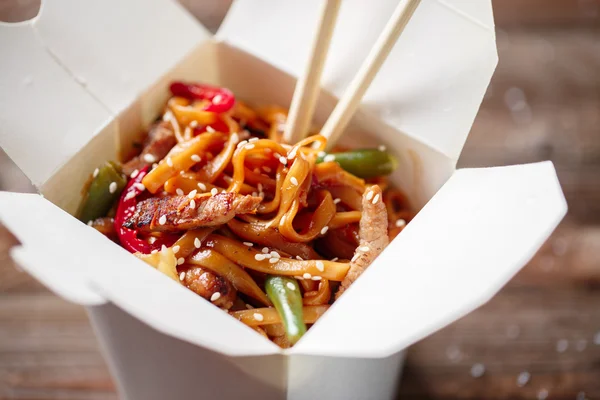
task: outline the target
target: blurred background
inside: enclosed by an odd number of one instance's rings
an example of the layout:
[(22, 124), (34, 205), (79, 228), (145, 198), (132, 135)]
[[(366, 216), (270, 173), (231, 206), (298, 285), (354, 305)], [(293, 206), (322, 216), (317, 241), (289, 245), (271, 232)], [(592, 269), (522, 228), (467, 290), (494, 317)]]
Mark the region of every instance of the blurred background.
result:
[[(460, 160), (459, 167), (475, 167), (533, 162), (550, 159), (554, 162), (569, 205), (569, 213), (557, 230), (536, 256), (490, 303), (412, 347), (409, 352), (399, 396), (405, 399), (600, 399), (600, 0), (494, 0), (500, 62)], [(100, 353), (83, 309), (55, 296), (25, 273), (19, 272), (8, 258), (7, 252), (12, 242), (6, 231), (0, 229), (0, 399), (116, 399), (113, 383)], [(217, 29), (230, 4), (229, 0), (181, 0), (182, 4), (212, 30)], [(29, 19), (37, 14), (40, 0), (0, 0), (0, 21), (14, 22)], [(0, 190), (32, 191), (30, 183), (0, 150)]]

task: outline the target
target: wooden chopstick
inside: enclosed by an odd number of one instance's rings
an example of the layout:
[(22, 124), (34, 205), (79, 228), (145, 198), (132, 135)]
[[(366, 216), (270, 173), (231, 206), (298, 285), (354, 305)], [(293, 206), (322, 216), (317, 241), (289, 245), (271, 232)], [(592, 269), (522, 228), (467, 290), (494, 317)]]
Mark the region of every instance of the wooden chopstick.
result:
[(327, 149), (331, 149), (339, 138), (358, 107), (362, 98), (384, 62), (394, 46), (398, 38), (401, 34), (413, 15), (421, 0), (402, 0), (398, 5), (377, 40), (373, 48), (361, 66), (323, 127), (320, 133), (328, 139)]
[(320, 80), (336, 21), (341, 1), (342, 0), (323, 0), (322, 6), (316, 32), (313, 38), (312, 47), (304, 73), (299, 79), (296, 85), (283, 137), (284, 142), (289, 143), (295, 143), (306, 136), (310, 127), (320, 88)]

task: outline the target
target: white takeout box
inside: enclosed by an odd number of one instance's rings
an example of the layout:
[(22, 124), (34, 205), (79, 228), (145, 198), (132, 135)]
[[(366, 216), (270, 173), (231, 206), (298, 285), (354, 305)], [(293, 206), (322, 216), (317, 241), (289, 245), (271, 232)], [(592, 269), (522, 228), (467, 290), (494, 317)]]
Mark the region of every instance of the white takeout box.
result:
[[(488, 301), (533, 255), (566, 213), (566, 204), (551, 163), (454, 171), (456, 163), (497, 62), (491, 0), (424, 0), (368, 92), (348, 131), (347, 142), (355, 146), (384, 144), (398, 155), (401, 164), (393, 178), (421, 211), (366, 272), (292, 349), (283, 350), (182, 286), (162, 275), (71, 216), (78, 204), (83, 183), (98, 164), (117, 157), (158, 116), (168, 96), (168, 83), (175, 79), (196, 80), (230, 87), (238, 97), (254, 104), (289, 105), (297, 76), (304, 66), (320, 1), (243, 0), (235, 3), (217, 35), (213, 37), (176, 3), (166, 0), (56, 0), (44, 2), (39, 15), (29, 22), (0, 25), (0, 144), (43, 194), (0, 193), (0, 219), (22, 243), (10, 252), (17, 263), (60, 296), (86, 307), (123, 399), (261, 399), (385, 399), (394, 397), (405, 348)], [(325, 71), (315, 123), (322, 124), (372, 45), (395, 6), (396, 0), (365, 1), (344, 0)]]

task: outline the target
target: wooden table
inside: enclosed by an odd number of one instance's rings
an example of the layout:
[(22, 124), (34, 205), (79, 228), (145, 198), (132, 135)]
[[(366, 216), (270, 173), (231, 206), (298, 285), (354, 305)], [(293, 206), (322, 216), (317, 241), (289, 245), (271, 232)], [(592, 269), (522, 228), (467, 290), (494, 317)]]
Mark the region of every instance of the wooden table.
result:
[[(550, 159), (554, 162), (570, 208), (567, 218), (532, 261), (488, 304), (412, 347), (409, 353), (400, 391), (402, 399), (536, 399), (600, 399), (600, 0), (496, 0), (500, 64), (459, 163), (460, 167), (502, 165)], [(116, 399), (114, 387), (82, 308), (69, 303), (53, 295), (27, 275), (16, 270), (6, 255), (10, 241), (6, 232), (0, 232), (0, 399)], [(23, 180), (7, 174), (10, 170), (5, 157), (0, 157), (0, 188), (23, 188)], [(211, 27), (217, 27), (225, 5), (212, 9), (207, 21)], [(196, 13), (205, 15), (203, 6), (188, 0)], [(0, 14), (8, 8), (4, 1), (0, 6)]]

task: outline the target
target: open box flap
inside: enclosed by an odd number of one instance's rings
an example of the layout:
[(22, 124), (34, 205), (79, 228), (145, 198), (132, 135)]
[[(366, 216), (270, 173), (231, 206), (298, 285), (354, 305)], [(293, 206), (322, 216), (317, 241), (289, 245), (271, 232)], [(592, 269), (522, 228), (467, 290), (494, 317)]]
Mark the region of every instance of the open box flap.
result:
[[(157, 330), (177, 338), (227, 354), (240, 356), (279, 353), (280, 349), (199, 296), (146, 264), (109, 240), (99, 232), (77, 220), (39, 195), (0, 192), (0, 221), (21, 241), (21, 246), (12, 249), (11, 254), (17, 264), (42, 282), (54, 292), (67, 300), (86, 305), (97, 305), (110, 301)], [(198, 318), (189, 316), (203, 316)]]
[(380, 357), (387, 356), (414, 343), (471, 311), (490, 299), (518, 270), (526, 264), (564, 216), (567, 206), (551, 162), (534, 164), (457, 171), (398, 237), (392, 242), (373, 264), (312, 328), (290, 352), (294, 353), (355, 357)]
[(0, 24), (0, 51), (2, 55), (2, 72), (0, 76), (0, 90), (3, 94), (0, 98), (0, 145), (30, 179), (34, 185), (39, 187), (62, 165), (83, 147), (97, 130), (110, 119), (109, 113), (71, 77), (41, 43), (32, 23), (28, 21), (20, 24)]
[(116, 0), (79, 1), (75, 0), (53, 0), (43, 2), (38, 16), (32, 20), (16, 24), (0, 23), (0, 47), (3, 57), (3, 69), (0, 75), (0, 90), (7, 95), (0, 99), (0, 145), (37, 187), (41, 187), (49, 177), (96, 135), (111, 119), (203, 40), (210, 38), (210, 34), (182, 9), (176, 2), (168, 0), (132, 0), (123, 2)]
[(117, 113), (126, 107), (159, 78), (174, 66), (195, 47), (211, 37), (210, 33), (174, 0), (86, 0), (52, 0), (45, 1), (35, 25), (42, 41), (68, 71), (113, 113)]
[[(497, 63), (491, 0), (422, 0), (412, 19), (363, 99), (362, 111), (373, 113), (394, 127), (432, 146), (454, 160), (458, 158)], [(302, 73), (317, 20), (320, 0), (311, 0), (300, 2), (275, 2), (267, 0), (241, 0), (234, 3), (216, 37), (254, 54), (296, 76)], [(397, 4), (399, 0), (380, 0), (374, 8), (371, 2), (360, 0), (345, 0), (342, 4), (323, 75), (323, 87), (340, 97), (371, 49), (377, 37)]]
[(105, 303), (104, 299), (91, 289), (87, 281), (86, 272), (89, 260), (85, 256), (81, 258), (78, 243), (83, 240), (107, 241), (100, 233), (78, 221), (39, 195), (4, 192), (0, 192), (0, 222), (15, 235), (21, 244), (11, 249), (11, 255), (16, 263), (33, 276), (42, 282), (55, 293), (68, 300), (79, 304), (94, 305)]

